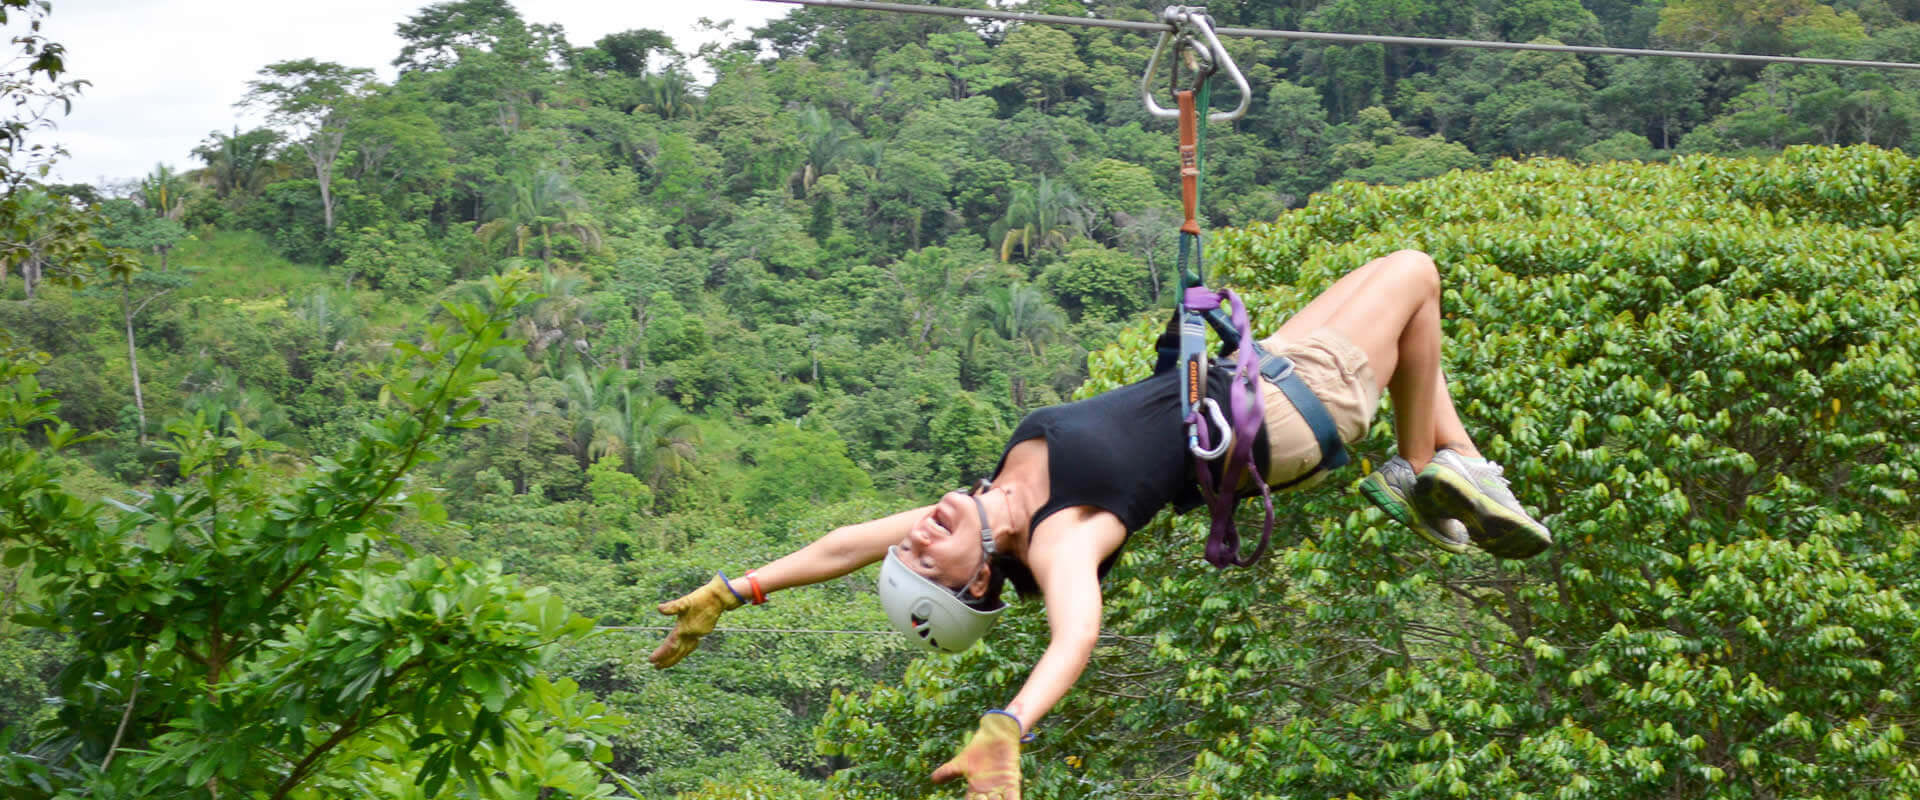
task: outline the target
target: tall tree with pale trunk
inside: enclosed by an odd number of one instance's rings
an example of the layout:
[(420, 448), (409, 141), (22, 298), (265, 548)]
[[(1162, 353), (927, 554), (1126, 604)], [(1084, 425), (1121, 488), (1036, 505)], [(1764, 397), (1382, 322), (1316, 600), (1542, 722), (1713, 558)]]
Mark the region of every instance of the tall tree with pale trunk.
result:
[(359, 100), (365, 97), (373, 81), (373, 71), (363, 68), (350, 68), (331, 62), (301, 59), (271, 64), (260, 71), (260, 78), (249, 82), (249, 93), (238, 105), (266, 110), (270, 124), (285, 131), (307, 156), (313, 167), (321, 196), (325, 227), (330, 231), (335, 225), (335, 207), (331, 190), (334, 164), (343, 149), (348, 126)]

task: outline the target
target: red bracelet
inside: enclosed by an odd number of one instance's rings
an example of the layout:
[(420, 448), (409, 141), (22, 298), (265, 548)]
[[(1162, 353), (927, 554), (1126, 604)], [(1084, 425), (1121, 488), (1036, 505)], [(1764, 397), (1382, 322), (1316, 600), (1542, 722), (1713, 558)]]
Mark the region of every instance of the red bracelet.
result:
[(752, 605), (759, 605), (767, 602), (767, 597), (759, 583), (756, 576), (756, 571), (750, 570), (744, 576), (749, 583), (752, 596)]

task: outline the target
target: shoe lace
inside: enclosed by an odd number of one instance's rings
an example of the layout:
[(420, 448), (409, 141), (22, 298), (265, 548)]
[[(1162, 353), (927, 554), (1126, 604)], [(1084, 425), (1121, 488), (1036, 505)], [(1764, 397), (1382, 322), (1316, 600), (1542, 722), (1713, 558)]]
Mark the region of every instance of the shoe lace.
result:
[(1508, 488), (1511, 484), (1504, 476), (1504, 467), (1497, 463), (1489, 461), (1484, 461), (1482, 469), (1488, 479), (1497, 483), (1503, 488)]
[(1481, 459), (1476, 462), (1472, 461), (1467, 462), (1473, 469), (1476, 478), (1496, 487), (1510, 497), (1512, 496), (1510, 481), (1504, 477), (1504, 466), (1487, 459)]

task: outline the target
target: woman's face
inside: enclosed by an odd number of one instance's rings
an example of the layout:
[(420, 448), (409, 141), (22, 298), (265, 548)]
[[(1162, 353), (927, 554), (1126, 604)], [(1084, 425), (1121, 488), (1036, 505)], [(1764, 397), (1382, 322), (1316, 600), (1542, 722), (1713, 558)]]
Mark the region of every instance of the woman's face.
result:
[(980, 540), (980, 531), (985, 524), (992, 531), (993, 520), (990, 511), (984, 517), (982, 510), (998, 504), (987, 504), (987, 493), (975, 494), (965, 491), (952, 491), (943, 496), (927, 515), (913, 525), (898, 547), (899, 558), (909, 569), (951, 589), (964, 589), (975, 596), (985, 591), (988, 575), (984, 549)]

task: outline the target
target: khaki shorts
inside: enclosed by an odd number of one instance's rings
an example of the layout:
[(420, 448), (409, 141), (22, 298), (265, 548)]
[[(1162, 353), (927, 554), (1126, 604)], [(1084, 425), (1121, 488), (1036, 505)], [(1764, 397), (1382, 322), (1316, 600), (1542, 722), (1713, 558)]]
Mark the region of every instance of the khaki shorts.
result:
[[(1364, 437), (1379, 406), (1381, 390), (1364, 351), (1345, 336), (1327, 327), (1312, 330), (1304, 341), (1290, 342), (1277, 334), (1260, 342), (1269, 352), (1292, 359), (1296, 371), (1326, 407), (1343, 442), (1351, 445)], [(1298, 478), (1320, 463), (1321, 453), (1313, 433), (1292, 403), (1277, 387), (1263, 378), (1260, 388), (1269, 453), (1268, 484), (1279, 485)], [(1289, 489), (1304, 489), (1318, 484), (1329, 474), (1324, 472)]]

